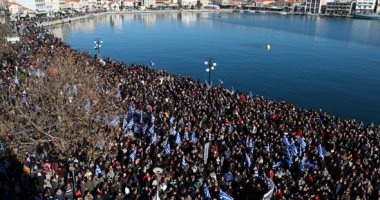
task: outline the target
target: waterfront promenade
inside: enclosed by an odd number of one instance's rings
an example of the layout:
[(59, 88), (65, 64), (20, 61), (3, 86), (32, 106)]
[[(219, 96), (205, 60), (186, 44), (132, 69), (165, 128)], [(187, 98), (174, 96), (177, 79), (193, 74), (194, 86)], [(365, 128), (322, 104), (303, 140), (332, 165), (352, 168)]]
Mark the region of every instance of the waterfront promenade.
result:
[[(1, 164), (12, 162), (0, 176), (2, 185), (0, 194), (6, 199), (54, 198), (115, 199), (153, 199), (156, 195), (163, 199), (215, 199), (232, 197), (236, 199), (261, 199), (269, 189), (274, 188), (273, 199), (347, 199), (351, 198), (374, 199), (379, 198), (380, 173), (379, 128), (371, 124), (363, 124), (354, 120), (340, 119), (328, 113), (299, 108), (284, 101), (276, 101), (243, 93), (230, 91), (220, 86), (209, 87), (198, 81), (141, 65), (124, 63), (110, 57), (94, 58), (87, 53), (73, 49), (34, 23), (24, 22), (21, 43), (8, 46), (12, 51), (4, 60), (0, 76), (2, 82), (1, 105), (1, 136), (8, 151), (15, 150), (22, 163), (2, 156)], [(164, 173), (159, 176), (152, 171), (156, 167), (162, 168)], [(87, 85), (82, 83), (91, 83), (93, 92), (87, 93)], [(78, 73), (68, 73), (65, 67)], [(60, 143), (67, 144), (66, 148), (61, 149)], [(91, 82), (85, 82), (90, 74)], [(67, 77), (57, 73), (66, 72)]]

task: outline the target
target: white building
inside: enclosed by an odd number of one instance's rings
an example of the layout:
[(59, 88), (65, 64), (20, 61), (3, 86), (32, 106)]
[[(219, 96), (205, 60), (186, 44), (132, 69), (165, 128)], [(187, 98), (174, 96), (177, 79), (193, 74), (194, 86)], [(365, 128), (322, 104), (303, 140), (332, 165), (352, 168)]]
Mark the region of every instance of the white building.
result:
[(359, 12), (373, 12), (375, 11), (376, 1), (377, 0), (357, 0), (356, 5), (356, 11)]
[(197, 0), (178, 0), (178, 3), (179, 7), (187, 7), (196, 6), (197, 4)]
[(156, 5), (156, 0), (143, 0), (142, 2), (144, 3), (142, 5), (148, 8), (149, 7), (155, 7)]
[(8, 7), (10, 13), (15, 16), (16, 14), (17, 16), (21, 15), (34, 14), (35, 12), (34, 10), (30, 10), (32, 9), (25, 7), (27, 6), (22, 5), (19, 3), (12, 1), (11, 1), (7, 3), (7, 7)]
[(306, 0), (304, 6), (304, 12), (309, 13), (318, 14), (322, 12), (322, 7), (325, 6), (326, 6), (326, 0)]

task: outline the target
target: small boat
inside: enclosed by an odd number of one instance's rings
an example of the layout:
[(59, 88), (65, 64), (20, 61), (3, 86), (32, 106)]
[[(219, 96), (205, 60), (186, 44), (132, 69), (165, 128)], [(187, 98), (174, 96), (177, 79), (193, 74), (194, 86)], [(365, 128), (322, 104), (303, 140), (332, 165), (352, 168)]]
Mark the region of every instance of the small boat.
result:
[(278, 13), (282, 15), (287, 15), (287, 12), (283, 11)]
[(369, 14), (361, 13), (353, 13), (353, 18), (360, 19), (367, 19), (376, 20), (380, 20), (380, 13), (367, 13)]

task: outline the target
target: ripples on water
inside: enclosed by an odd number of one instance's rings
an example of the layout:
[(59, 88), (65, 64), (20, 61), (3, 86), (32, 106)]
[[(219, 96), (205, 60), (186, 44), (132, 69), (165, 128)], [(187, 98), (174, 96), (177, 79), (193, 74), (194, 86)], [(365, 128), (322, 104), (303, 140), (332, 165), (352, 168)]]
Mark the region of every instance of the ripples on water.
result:
[[(98, 37), (104, 41), (102, 54), (125, 60), (129, 63), (143, 63), (148, 64), (151, 59), (156, 63), (155, 67), (167, 70), (172, 73), (191, 76), (202, 81), (208, 78), (202, 63), (205, 57), (212, 56), (217, 60), (218, 65), (212, 75), (215, 84), (222, 78), (225, 87), (238, 89), (245, 92), (251, 91), (267, 97), (290, 102), (306, 108), (322, 109), (345, 118), (354, 118), (368, 122), (380, 123), (380, 21), (333, 18), (324, 18), (312, 16), (288, 16), (272, 14), (201, 13), (171, 13), (169, 14), (137, 14), (111, 15), (80, 21), (54, 28), (52, 31), (74, 47), (93, 53), (93, 40)], [(273, 48), (268, 52), (265, 47), (269, 42)]]

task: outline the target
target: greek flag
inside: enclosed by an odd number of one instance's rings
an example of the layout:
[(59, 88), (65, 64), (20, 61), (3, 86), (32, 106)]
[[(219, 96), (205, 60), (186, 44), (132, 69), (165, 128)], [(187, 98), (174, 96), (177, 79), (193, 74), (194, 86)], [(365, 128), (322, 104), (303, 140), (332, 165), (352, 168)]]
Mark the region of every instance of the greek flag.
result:
[(229, 127), (228, 132), (228, 134), (231, 134), (233, 132), (233, 128), (232, 123)]
[(91, 107), (91, 104), (89, 100), (86, 100), (86, 101), (83, 108), (84, 108), (87, 113), (90, 109)]
[(152, 61), (150, 61), (151, 67), (153, 67), (155, 63)]
[(323, 148), (321, 144), (319, 144), (318, 147), (319, 156), (322, 158), (323, 158), (328, 155), (328, 152)]
[(269, 153), (270, 151), (270, 146), (268, 145), (266, 145), (264, 146), (265, 152)]
[(291, 141), (290, 148), (293, 155), (297, 156), (298, 155), (298, 151), (294, 143), (293, 139), (291, 139)]
[(219, 80), (220, 85), (223, 85), (224, 82), (220, 79)]
[(171, 125), (174, 124), (174, 116), (170, 116), (172, 117), (169, 119)]
[(119, 122), (119, 117), (117, 116), (116, 115), (112, 121), (111, 121), (109, 125), (111, 126), (115, 126), (113, 127), (118, 126)]
[(126, 131), (128, 122), (127, 119), (128, 117), (126, 113), (123, 117), (123, 121), (122, 128), (125, 132)]
[(175, 128), (172, 128), (171, 136), (172, 135), (176, 135), (177, 134)]
[(143, 129), (143, 134), (145, 134), (147, 129), (147, 124), (144, 124)]
[(207, 199), (211, 199), (211, 197), (210, 193), (206, 184), (204, 186), (204, 197)]
[(154, 131), (154, 125), (153, 125), (149, 128), (149, 132), (152, 134), (156, 133)]
[(127, 124), (127, 128), (129, 129), (133, 129), (132, 128), (134, 124), (134, 119), (132, 118), (130, 122)]
[(19, 83), (20, 85), (18, 77), (16, 76), (15, 75), (14, 82), (18, 87)]
[(252, 99), (253, 97), (253, 93), (251, 92), (250, 91), (248, 95), (249, 99)]
[(220, 189), (220, 200), (233, 200), (233, 198), (226, 193)]
[(301, 138), (303, 137), (299, 137), (298, 136), (297, 141), (303, 150), (304, 149), (306, 148), (306, 142)]
[(139, 129), (139, 126), (137, 125), (134, 126), (134, 131), (132, 132), (137, 133), (138, 133)]
[(182, 169), (185, 169), (186, 167), (186, 163), (185, 156), (182, 157), (181, 165)]
[(300, 166), (299, 166), (301, 171), (304, 172), (305, 170), (304, 169), (305, 165), (305, 161), (304, 157), (301, 161)]
[(165, 147), (168, 143), (168, 139), (166, 138), (162, 143), (162, 147)]
[(235, 92), (234, 87), (232, 87), (231, 92), (232, 96)]
[(175, 143), (177, 144), (181, 144), (181, 139), (179, 133), (177, 133)]
[(315, 165), (308, 162), (306, 162), (305, 161), (304, 166), (311, 169), (312, 170), (316, 170), (318, 167)]
[(281, 162), (276, 162), (278, 163), (273, 163), (272, 168), (275, 169), (279, 168), (281, 164)]
[(285, 145), (288, 146), (290, 145), (288, 138), (284, 135), (283, 135), (282, 139)]
[(169, 155), (171, 151), (170, 146), (170, 144), (168, 144), (164, 146), (165, 154), (168, 155)]
[(157, 141), (157, 137), (156, 133), (154, 133), (151, 139), (151, 143), (155, 143)]
[(211, 141), (212, 139), (212, 134), (210, 133), (208, 133), (208, 140)]
[(129, 154), (131, 155), (129, 155), (132, 160), (134, 161), (135, 160), (136, 152), (137, 154), (137, 149), (135, 149)]
[(129, 109), (133, 114), (135, 111), (135, 109), (133, 105), (131, 103), (128, 108), (129, 108)]
[(151, 123), (154, 124), (155, 118), (152, 114), (151, 117)]
[(189, 140), (189, 135), (187, 131), (184, 133), (184, 138), (185, 140)]
[(245, 156), (248, 168), (251, 166), (251, 162), (250, 158), (246, 152)]
[(248, 145), (250, 149), (250, 153), (253, 154), (254, 152), (254, 145), (251, 139), (248, 144)]
[(101, 170), (98, 164), (97, 163), (95, 171), (95, 175), (99, 177), (100, 174), (101, 176)]
[(195, 131), (193, 131), (191, 136), (191, 140), (193, 144), (196, 144), (197, 142), (196, 136), (195, 133), (196, 135)]

